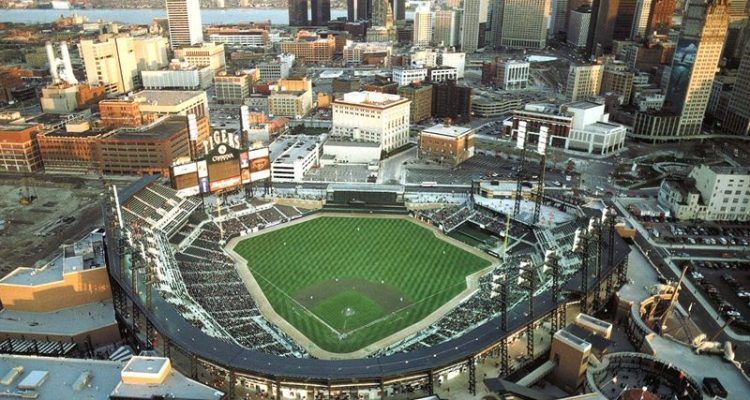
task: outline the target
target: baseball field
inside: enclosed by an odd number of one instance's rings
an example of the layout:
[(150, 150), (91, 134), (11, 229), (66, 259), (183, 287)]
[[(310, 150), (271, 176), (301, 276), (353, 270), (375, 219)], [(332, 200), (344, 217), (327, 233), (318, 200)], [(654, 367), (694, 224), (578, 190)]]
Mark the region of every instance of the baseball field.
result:
[(275, 311), (321, 349), (335, 353), (346, 353), (358, 350), (401, 330), (424, 318), (466, 289), (466, 276), (488, 267), (491, 262), (437, 237), (435, 232), (407, 218), (388, 218), (324, 216), (252, 236), (239, 242), (233, 250), (247, 260), (248, 267)]

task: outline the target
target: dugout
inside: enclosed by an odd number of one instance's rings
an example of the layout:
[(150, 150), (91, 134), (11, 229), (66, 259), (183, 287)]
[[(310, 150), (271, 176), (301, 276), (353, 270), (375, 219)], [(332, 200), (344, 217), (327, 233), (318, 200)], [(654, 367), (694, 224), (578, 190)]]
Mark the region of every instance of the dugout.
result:
[(360, 184), (362, 185), (329, 185), (326, 198), (326, 204), (331, 206), (368, 207), (404, 207), (404, 190), (402, 186), (392, 185)]

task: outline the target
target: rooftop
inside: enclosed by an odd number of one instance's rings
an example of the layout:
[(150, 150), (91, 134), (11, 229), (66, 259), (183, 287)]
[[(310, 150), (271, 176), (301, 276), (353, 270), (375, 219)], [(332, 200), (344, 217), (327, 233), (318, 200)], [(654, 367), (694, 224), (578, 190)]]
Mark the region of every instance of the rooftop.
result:
[[(74, 399), (107, 400), (113, 397), (139, 399), (168, 398), (187, 398), (199, 400), (221, 399), (223, 393), (187, 378), (178, 372), (171, 370), (163, 381), (157, 384), (128, 384), (123, 382), (123, 370), (127, 367), (123, 362), (109, 361), (10, 355), (0, 355), (0, 374), (6, 378), (8, 384), (3, 385), (0, 397), (17, 398), (28, 397), (42, 400), (55, 399)], [(143, 357), (132, 357), (129, 364), (134, 362), (138, 363)]]
[(133, 100), (137, 102), (150, 104), (156, 106), (174, 106), (194, 99), (197, 97), (206, 95), (204, 91), (179, 91), (157, 90), (143, 90), (133, 95)]
[(282, 135), (270, 144), (270, 159), (272, 163), (292, 163), (295, 161), (303, 159), (308, 153), (315, 150), (317, 145), (321, 140), (319, 136), (298, 135), (290, 136)]
[(344, 104), (361, 105), (373, 106), (381, 108), (385, 108), (408, 101), (409, 100), (405, 99), (398, 95), (389, 94), (377, 92), (363, 91), (358, 92), (353, 92), (345, 93), (342, 99), (335, 100), (334, 103)]
[(37, 124), (31, 123), (20, 123), (14, 124), (16, 123), (12, 124), (0, 124), (0, 132), (18, 132), (37, 126)]
[(603, 107), (605, 105), (587, 101), (576, 101), (578, 102), (569, 103), (567, 104), (568, 108), (585, 109), (591, 109), (599, 107)]
[(63, 250), (61, 255), (55, 258), (49, 263), (40, 268), (18, 268), (0, 280), (0, 284), (4, 284), (28, 286), (44, 285), (62, 280), (64, 274), (90, 269), (97, 268), (105, 266), (105, 263), (102, 234), (98, 233), (92, 233), (75, 244), (72, 251), (67, 248)]
[(113, 131), (110, 138), (125, 140), (143, 139), (146, 138), (156, 140), (165, 140), (182, 131), (187, 129), (187, 117), (178, 115), (170, 115), (149, 125), (137, 128), (123, 128)]
[(431, 127), (426, 128), (422, 131), (425, 133), (438, 135), (451, 137), (456, 138), (464, 135), (472, 131), (472, 128), (468, 127), (454, 126), (455, 125), (446, 126), (442, 124), (438, 124)]
[(62, 336), (74, 336), (116, 324), (112, 299), (104, 301), (86, 304), (81, 306), (62, 309), (50, 312), (33, 312), (3, 309), (0, 313), (0, 332), (6, 333), (43, 335)]
[(605, 122), (594, 122), (596, 123), (586, 125), (584, 129), (588, 132), (599, 133), (604, 134), (608, 134), (625, 129), (623, 125), (609, 123)]

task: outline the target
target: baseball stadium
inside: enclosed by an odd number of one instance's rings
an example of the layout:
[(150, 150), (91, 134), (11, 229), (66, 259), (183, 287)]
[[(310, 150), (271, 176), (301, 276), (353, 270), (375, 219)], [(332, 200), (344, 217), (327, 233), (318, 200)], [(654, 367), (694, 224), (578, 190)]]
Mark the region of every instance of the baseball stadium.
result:
[(312, 398), (335, 395), (358, 398), (384, 398), (418, 390), (427, 393), (448, 380), (464, 379), (468, 393), (476, 393), (481, 367), (494, 364), (495, 375), (506, 376), (533, 365), (541, 356), (543, 339), (563, 326), (577, 313), (601, 310), (626, 277), (629, 247), (614, 231), (615, 214), (546, 196), (542, 203), (519, 197), (517, 212), (512, 212), (513, 200), (490, 199), (471, 189), (460, 195), (433, 201), (434, 194), (411, 191), (402, 186), (333, 184), (321, 189), (291, 196), (259, 195), (258, 188), (243, 187), (198, 195), (183, 195), (152, 175), (123, 188), (112, 187), (107, 204), (107, 251), (116, 315), (120, 328), (138, 350), (152, 349), (171, 358), (174, 366), (189, 376), (227, 393), (229, 398), (265, 398)]

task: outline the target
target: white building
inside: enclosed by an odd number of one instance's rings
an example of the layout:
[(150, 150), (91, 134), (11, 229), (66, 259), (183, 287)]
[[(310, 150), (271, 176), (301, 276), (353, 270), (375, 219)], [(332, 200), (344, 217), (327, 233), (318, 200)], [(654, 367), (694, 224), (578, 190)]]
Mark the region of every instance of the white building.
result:
[(189, 46), (202, 43), (203, 39), (201, 13), (199, 0), (166, 0), (166, 8), (169, 26), (169, 34), (171, 47), (174, 49), (181, 46)]
[(690, 173), (687, 179), (676, 180), (670, 179), (664, 180), (661, 185), (658, 197), (659, 203), (669, 207), (677, 219), (698, 219), (708, 221), (750, 221), (750, 171), (742, 167), (733, 167), (701, 165), (694, 168)]
[(379, 143), (382, 150), (387, 152), (405, 145), (408, 143), (410, 120), (410, 101), (397, 95), (374, 92), (351, 92), (344, 94), (344, 98), (335, 100), (332, 105), (332, 129), (331, 133), (333, 137), (342, 137), (357, 141), (358, 140)]
[(262, 29), (250, 29), (246, 30), (236, 30), (220, 32), (214, 32), (209, 35), (209, 42), (241, 46), (245, 47), (263, 49), (270, 48), (271, 44), (268, 32)]
[(433, 67), (438, 66), (438, 53), (431, 48), (421, 48), (419, 49), (414, 49), (409, 55), (409, 66), (413, 67), (422, 68), (429, 68)]
[(455, 68), (446, 66), (439, 66), (441, 67), (431, 68), (428, 71), (428, 77), (430, 82), (444, 82), (450, 80), (456, 81), (457, 77), (457, 71)]
[(568, 112), (573, 114), (570, 132), (568, 138), (566, 145), (566, 149), (582, 150), (588, 153), (598, 153), (602, 155), (618, 150), (623, 147), (626, 135), (626, 129), (624, 125), (609, 123), (609, 114), (605, 112), (605, 105), (584, 101), (565, 104)]
[(400, 86), (405, 86), (418, 81), (423, 81), (426, 79), (428, 71), (427, 68), (406, 68), (400, 67), (398, 68), (393, 68), (392, 72), (392, 76), (393, 82), (397, 83), (399, 87)]
[(392, 54), (392, 46), (385, 42), (359, 42), (347, 41), (347, 45), (343, 49), (343, 58), (346, 63), (355, 64), (360, 64), (366, 55), (380, 53), (385, 55), (386, 66), (390, 65), (390, 58)]
[(141, 77), (144, 89), (165, 90), (204, 90), (210, 87), (213, 82), (213, 72), (209, 66), (205, 66), (200, 68), (191, 66), (184, 62), (174, 60), (167, 69), (155, 71), (141, 71)]
[(444, 51), (439, 54), (438, 59), (439, 65), (452, 67), (456, 69), (456, 75), (457, 79), (464, 79), (466, 53), (462, 52), (450, 52)]
[(310, 169), (319, 165), (322, 142), (320, 136), (294, 135), (282, 135), (270, 144), (271, 177), (273, 182), (298, 182), (302, 181), (304, 176)]
[(527, 87), (528, 83), (530, 67), (530, 63), (526, 61), (514, 60), (503, 61), (498, 67), (498, 82), (504, 90), (513, 90), (524, 89)]
[(429, 45), (432, 37), (432, 13), (430, 9), (421, 7), (414, 13), (414, 19), (413, 36), (412, 41), (414, 45), (421, 46), (425, 46)]
[(210, 66), (213, 72), (219, 72), (224, 70), (226, 65), (224, 44), (205, 43), (194, 46), (186, 46), (175, 49), (174, 54), (175, 58), (183, 59), (190, 65), (198, 67)]
[(159, 36), (149, 36), (145, 37), (137, 37), (133, 38), (134, 52), (136, 59), (138, 71), (152, 71), (161, 69), (167, 66), (170, 61), (168, 57), (167, 50), (169, 46), (169, 42), (166, 38)]
[(93, 85), (103, 85), (108, 94), (123, 94), (131, 91), (135, 88), (138, 77), (138, 65), (135, 55), (135, 49), (132, 37), (123, 35), (115, 37), (102, 36), (99, 40), (80, 40), (79, 49), (80, 56), (84, 63), (87, 82)]
[(260, 62), (257, 66), (260, 72), (260, 81), (275, 81), (279, 79), (284, 79), (288, 78), (295, 59), (295, 55), (290, 53), (283, 53), (278, 56), (278, 60)]

